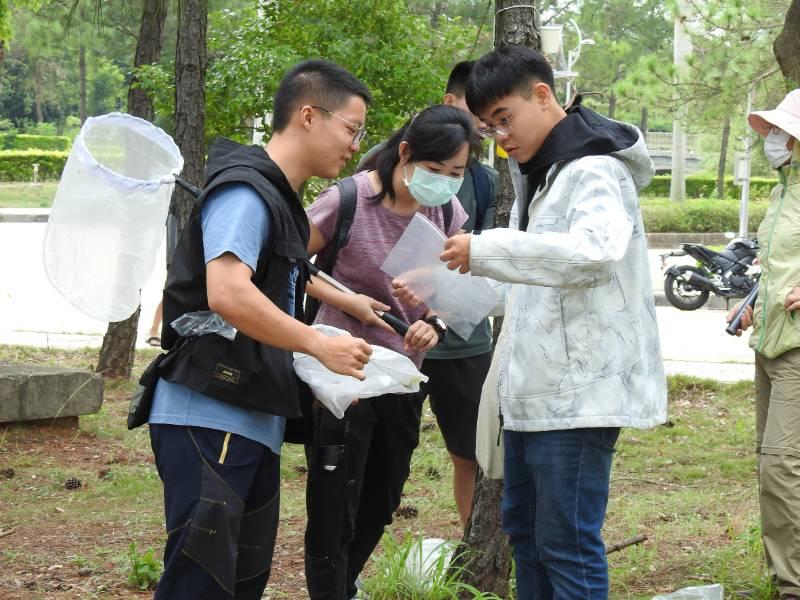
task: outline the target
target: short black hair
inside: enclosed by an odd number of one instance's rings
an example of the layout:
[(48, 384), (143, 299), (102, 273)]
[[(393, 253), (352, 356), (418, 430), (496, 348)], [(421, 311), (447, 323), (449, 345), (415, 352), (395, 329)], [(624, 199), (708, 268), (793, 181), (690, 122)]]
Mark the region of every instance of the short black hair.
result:
[(375, 170), (381, 183), (382, 190), (370, 199), (379, 204), (386, 195), (394, 202), (395, 194), (392, 178), (394, 169), (400, 161), (399, 148), (401, 142), (406, 141), (409, 147), (411, 160), (442, 162), (454, 156), (467, 142), (473, 155), (480, 146), (480, 141), (471, 118), (465, 111), (448, 105), (433, 105), (423, 110), (408, 121), (387, 140), (380, 150), (368, 158), (362, 166), (362, 170)]
[(463, 61), (456, 64), (451, 71), (448, 80), (445, 92), (464, 98), (467, 83), (470, 73), (476, 61)]
[(531, 48), (509, 45), (497, 49), (488, 53), (478, 60), (472, 69), (466, 87), (466, 103), (473, 114), (479, 115), (495, 102), (514, 93), (530, 97), (530, 87), (533, 82), (541, 82), (547, 84), (555, 96), (555, 82), (552, 68), (541, 53)]
[(273, 131), (280, 132), (288, 126), (293, 111), (307, 104), (319, 106), (334, 112), (346, 103), (354, 96), (360, 96), (368, 106), (372, 100), (368, 87), (350, 72), (335, 63), (320, 59), (313, 59), (301, 62), (292, 67), (283, 77), (275, 94), (272, 121)]

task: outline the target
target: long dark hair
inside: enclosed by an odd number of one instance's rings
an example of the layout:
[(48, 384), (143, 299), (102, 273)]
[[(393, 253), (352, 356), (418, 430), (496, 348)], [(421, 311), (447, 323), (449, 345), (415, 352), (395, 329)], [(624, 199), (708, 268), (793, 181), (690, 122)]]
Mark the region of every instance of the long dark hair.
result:
[(362, 170), (375, 170), (381, 183), (381, 190), (371, 200), (379, 204), (387, 195), (393, 202), (395, 195), (393, 184), (393, 171), (400, 161), (399, 150), (400, 143), (404, 141), (408, 143), (411, 155), (409, 160), (434, 161), (443, 161), (455, 156), (465, 143), (469, 143), (473, 155), (480, 147), (480, 142), (471, 119), (464, 110), (445, 105), (434, 105), (423, 110), (408, 121), (390, 137), (380, 150), (366, 160), (362, 166)]

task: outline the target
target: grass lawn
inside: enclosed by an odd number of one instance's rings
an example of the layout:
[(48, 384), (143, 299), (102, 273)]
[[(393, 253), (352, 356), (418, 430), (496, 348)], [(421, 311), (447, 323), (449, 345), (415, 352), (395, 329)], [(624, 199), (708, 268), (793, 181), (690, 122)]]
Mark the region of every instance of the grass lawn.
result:
[[(689, 585), (722, 582), (727, 591), (756, 587), (762, 599), (770, 598), (758, 526), (753, 427), (752, 384), (745, 382), (725, 387), (712, 381), (677, 377), (670, 380), (669, 423), (652, 431), (624, 430), (616, 453), (605, 539), (610, 546), (644, 533), (648, 540), (609, 555), (612, 599), (645, 599)], [(0, 501), (0, 597), (10, 600), (43, 598), (150, 597), (127, 581), (131, 570), (130, 545), (136, 545), (135, 564), (140, 568), (153, 562), (144, 555), (151, 548), (160, 556), (163, 542), (161, 485), (154, 467), (146, 427), (128, 433), (125, 427), (127, 397), (134, 385), (127, 382), (107, 382), (104, 406), (99, 414), (80, 418), (80, 429), (10, 425), (0, 430)], [(451, 467), (438, 430), (426, 406), (420, 447), (413, 459), (412, 474), (390, 534), (398, 541), (408, 534), (456, 540), (461, 534), (450, 487)], [(304, 599), (303, 551), (305, 463), (301, 447), (285, 445), (282, 458), (281, 518), (268, 599)], [(62, 351), (0, 346), (0, 362), (27, 362), (92, 368), (97, 351)], [(84, 482), (79, 490), (67, 491), (63, 484), (71, 476)], [(140, 371), (155, 351), (139, 353), (136, 368)], [(366, 577), (376, 568), (370, 563)]]
[(28, 183), (0, 183), (0, 208), (49, 208), (52, 204), (58, 186), (58, 182), (46, 182), (35, 185)]

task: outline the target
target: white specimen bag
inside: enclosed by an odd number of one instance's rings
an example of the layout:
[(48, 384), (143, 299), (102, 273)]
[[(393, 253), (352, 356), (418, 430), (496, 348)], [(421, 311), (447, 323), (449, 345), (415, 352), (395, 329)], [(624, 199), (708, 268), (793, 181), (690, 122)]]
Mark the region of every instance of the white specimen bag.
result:
[[(372, 346), (373, 351), (364, 369), (365, 380), (361, 381), (353, 377), (336, 374), (328, 369), (315, 358), (299, 352), (294, 352), (294, 369), (299, 378), (309, 385), (315, 397), (340, 420), (349, 406), (356, 398), (369, 398), (391, 393), (400, 394), (418, 392), (420, 383), (425, 382), (429, 379), (419, 371), (410, 359), (394, 351), (378, 346)], [(350, 335), (347, 331), (316, 323), (313, 328), (329, 336)]]
[(163, 238), (174, 178), (183, 169), (183, 160), (175, 143), (164, 131), (145, 120), (118, 112), (87, 119), (75, 140), (60, 181), (48, 223), (43, 252), (45, 270), (53, 286), (78, 310), (100, 321), (113, 322), (125, 320), (138, 308), (141, 290), (154, 269), (157, 253)]
[(487, 317), (498, 302), (497, 294), (486, 279), (449, 270), (439, 257), (444, 250), (445, 235), (429, 220), (417, 212), (383, 264), (381, 269), (390, 276), (404, 280), (409, 288), (443, 319), (449, 328), (465, 340), (469, 338), (478, 323)]

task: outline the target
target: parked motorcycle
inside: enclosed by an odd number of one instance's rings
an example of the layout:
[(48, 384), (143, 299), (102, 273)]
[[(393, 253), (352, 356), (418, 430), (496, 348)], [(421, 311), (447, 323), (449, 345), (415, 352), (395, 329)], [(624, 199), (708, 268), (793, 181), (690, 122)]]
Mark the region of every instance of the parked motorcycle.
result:
[[(665, 296), (672, 305), (681, 310), (697, 310), (706, 303), (711, 293), (726, 298), (741, 298), (747, 296), (757, 281), (760, 274), (760, 268), (753, 264), (758, 251), (758, 244), (756, 240), (735, 238), (719, 253), (700, 244), (690, 243), (681, 243), (681, 250), (669, 252), (661, 255), (665, 278), (664, 285)], [(693, 257), (697, 262), (696, 266), (688, 265), (676, 265), (666, 268), (666, 258), (687, 255)]]

